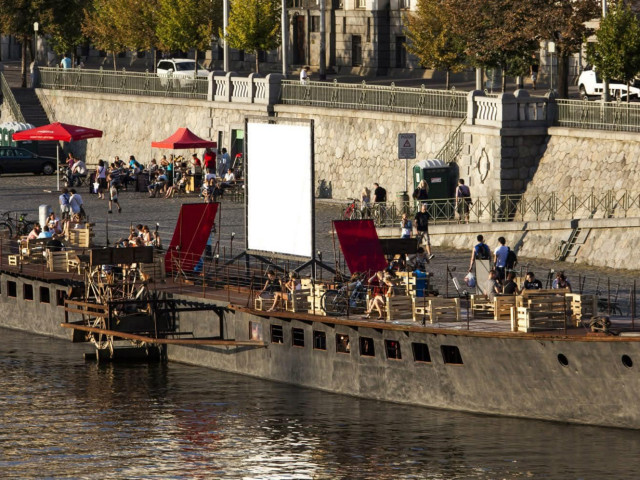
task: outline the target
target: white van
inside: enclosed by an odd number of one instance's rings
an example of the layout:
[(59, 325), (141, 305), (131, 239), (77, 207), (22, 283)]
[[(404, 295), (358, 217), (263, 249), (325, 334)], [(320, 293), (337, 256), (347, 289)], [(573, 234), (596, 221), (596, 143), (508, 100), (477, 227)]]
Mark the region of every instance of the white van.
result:
[[(579, 90), (581, 99), (588, 100), (602, 97), (603, 89), (603, 81), (599, 74), (593, 69), (583, 71), (580, 75), (578, 82)], [(626, 100), (627, 94), (627, 85), (615, 80), (610, 80), (609, 85), (610, 97), (616, 99), (622, 99)], [(640, 94), (640, 81), (636, 80), (630, 83), (629, 94), (631, 99), (638, 99)]]

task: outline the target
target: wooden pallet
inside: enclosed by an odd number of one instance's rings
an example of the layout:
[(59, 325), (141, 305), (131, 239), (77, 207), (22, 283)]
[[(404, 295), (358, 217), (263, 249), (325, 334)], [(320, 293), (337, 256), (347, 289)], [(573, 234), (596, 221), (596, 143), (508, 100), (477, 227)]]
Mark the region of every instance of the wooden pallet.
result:
[(146, 280), (158, 283), (164, 283), (166, 278), (165, 263), (165, 259), (163, 255), (155, 255), (153, 259), (153, 263), (140, 263), (139, 266), (141, 274), (145, 276)]
[(413, 317), (413, 321), (421, 321), (423, 317), (431, 323), (435, 323), (443, 321), (460, 321), (460, 298), (431, 297), (414, 298)]
[(285, 309), (292, 312), (308, 312), (312, 305), (308, 302), (309, 290), (301, 289), (293, 292), (288, 295), (288, 301), (286, 302)]
[(541, 294), (521, 298), (522, 305), (512, 307), (511, 322), (512, 331), (530, 332), (538, 330), (561, 329), (565, 327), (565, 316), (570, 313), (567, 303), (567, 299), (564, 291), (552, 290), (553, 293)]
[(477, 313), (486, 314), (493, 314), (495, 306), (493, 302), (490, 302), (487, 296), (483, 294), (471, 294), (470, 297), (470, 309), (473, 316)]
[(47, 256), (47, 267), (50, 272), (79, 272), (80, 265), (80, 261), (75, 251), (48, 251)]
[(404, 319), (409, 319), (413, 317), (413, 297), (409, 295), (394, 295), (386, 298), (385, 312), (387, 321), (399, 320)]
[(506, 295), (502, 296), (496, 296), (494, 300), (494, 321), (511, 321), (511, 308), (516, 306), (517, 296), (513, 295)]
[(579, 327), (583, 319), (586, 319), (597, 315), (598, 311), (597, 306), (597, 297), (594, 295), (567, 293), (566, 295), (568, 304), (568, 308), (570, 308), (571, 314), (572, 324)]
[(89, 226), (85, 228), (70, 229), (68, 235), (68, 239), (70, 244), (77, 247), (84, 248), (90, 248), (94, 234)]

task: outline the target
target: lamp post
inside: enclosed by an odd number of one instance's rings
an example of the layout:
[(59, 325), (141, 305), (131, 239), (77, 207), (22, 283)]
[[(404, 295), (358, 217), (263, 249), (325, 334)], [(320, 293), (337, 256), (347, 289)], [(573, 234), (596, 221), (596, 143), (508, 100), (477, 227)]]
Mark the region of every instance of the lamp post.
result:
[(556, 45), (555, 42), (551, 41), (549, 43), (548, 41), (547, 49), (550, 54), (551, 58), (550, 59), (550, 91), (553, 92), (553, 54), (555, 53), (555, 49)]
[(37, 42), (38, 38), (39, 24), (38, 22), (34, 22), (33, 26), (34, 34), (34, 39), (33, 60), (37, 60)]

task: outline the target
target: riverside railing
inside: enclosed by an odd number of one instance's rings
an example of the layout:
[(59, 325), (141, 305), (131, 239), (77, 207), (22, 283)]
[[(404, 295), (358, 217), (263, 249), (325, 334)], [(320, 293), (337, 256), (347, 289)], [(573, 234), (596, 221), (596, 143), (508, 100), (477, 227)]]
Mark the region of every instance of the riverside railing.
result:
[(14, 120), (21, 123), (27, 123), (22, 113), (21, 109), (14, 96), (3, 74), (0, 71), (0, 88), (2, 95), (4, 99), (8, 104), (13, 116)]
[(556, 125), (566, 127), (613, 131), (640, 132), (640, 104), (636, 103), (617, 102), (593, 102), (581, 100), (573, 100), (557, 99), (556, 102), (558, 111)]
[[(494, 198), (476, 198), (469, 206), (469, 221), (473, 223), (488, 222), (533, 221), (542, 221), (566, 219), (595, 218), (621, 218), (640, 215), (640, 194), (608, 191), (600, 194), (594, 193), (582, 196), (574, 195), (561, 196), (554, 193), (547, 195), (530, 195), (522, 194), (504, 195)], [(356, 209), (349, 208), (351, 201), (342, 211), (341, 219), (349, 219), (372, 218), (377, 227), (398, 227), (403, 212), (413, 216), (418, 209), (415, 201), (398, 203), (388, 202), (383, 205), (377, 204), (362, 208), (360, 204)], [(431, 223), (452, 223), (461, 221), (455, 198), (430, 200), (426, 201)]]
[(462, 92), (428, 89), (423, 86), (418, 88), (372, 85), (363, 82), (355, 84), (338, 83), (336, 79), (332, 82), (308, 82), (304, 84), (294, 80), (282, 80), (281, 104), (300, 105), (307, 105), (321, 107), (380, 111), (421, 115), (463, 118), (467, 115), (467, 92)]

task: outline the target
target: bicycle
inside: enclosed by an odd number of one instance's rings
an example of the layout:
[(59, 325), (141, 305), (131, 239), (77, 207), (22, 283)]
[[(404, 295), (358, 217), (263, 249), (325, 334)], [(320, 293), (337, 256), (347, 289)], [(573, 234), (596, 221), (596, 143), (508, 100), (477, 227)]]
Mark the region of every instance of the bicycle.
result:
[(345, 285), (338, 289), (332, 289), (325, 292), (321, 298), (321, 307), (328, 316), (341, 316), (346, 315), (348, 311), (357, 312), (363, 312), (367, 308), (366, 293), (366, 288), (362, 282), (358, 281), (351, 292), (348, 291), (348, 285)]
[(348, 205), (343, 214), (343, 220), (357, 220), (362, 218), (362, 215), (360, 211), (357, 207), (357, 200), (353, 199), (349, 205)]
[(15, 218), (11, 217), (12, 211), (1, 213), (0, 217), (6, 218), (0, 224), (0, 238), (13, 238), (15, 233), (16, 236), (27, 235), (33, 228), (35, 222), (26, 220), (27, 213), (23, 213)]

